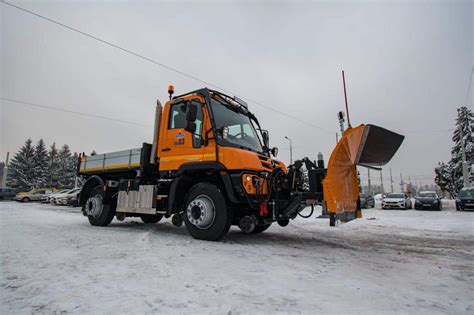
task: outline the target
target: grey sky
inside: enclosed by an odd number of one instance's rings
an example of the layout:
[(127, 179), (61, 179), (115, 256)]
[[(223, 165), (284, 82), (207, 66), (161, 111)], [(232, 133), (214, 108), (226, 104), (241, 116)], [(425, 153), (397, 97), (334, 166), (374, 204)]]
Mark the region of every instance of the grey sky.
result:
[[(376, 1), (251, 3), (187, 2), (10, 1), (18, 5), (102, 38), (279, 110), (287, 112), (321, 128), (311, 127), (250, 103), (250, 107), (265, 128), (270, 130), (271, 144), (280, 148), (280, 159), (289, 162), (287, 135), (294, 140), (294, 158), (306, 156), (315, 158), (319, 150), (328, 158), (335, 141), (335, 132), (339, 129), (335, 113), (343, 108), (341, 70), (345, 69), (352, 124), (373, 123), (404, 134), (407, 138), (391, 164), (397, 182), (400, 170), (414, 181), (429, 182), (438, 161), (446, 161), (450, 158), (451, 136), (457, 107), (464, 104), (473, 60), (473, 7), (471, 1)], [(36, 108), (4, 101), (0, 110), (0, 160), (4, 160), (7, 151), (15, 152), (29, 136), (35, 141), (42, 137), (47, 143), (69, 144), (74, 151), (89, 152), (93, 149), (104, 152), (135, 147), (152, 140), (152, 117), (156, 98), (165, 101), (167, 85), (174, 84), (178, 94), (202, 87), (202, 84), (0, 3), (1, 19), (1, 95), (5, 97), (141, 123), (151, 127), (136, 126)]]

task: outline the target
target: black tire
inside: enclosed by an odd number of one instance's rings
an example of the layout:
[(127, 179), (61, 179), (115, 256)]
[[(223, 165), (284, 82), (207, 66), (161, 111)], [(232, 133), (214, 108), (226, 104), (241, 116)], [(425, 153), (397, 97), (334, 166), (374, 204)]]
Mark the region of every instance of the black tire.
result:
[[(183, 211), (183, 217), (185, 224), (187, 230), (192, 237), (196, 239), (211, 241), (217, 241), (226, 235), (230, 228), (232, 221), (232, 210), (227, 204), (221, 189), (214, 185), (209, 183), (198, 183), (192, 187), (187, 195)], [(194, 219), (192, 212), (195, 206), (197, 208), (196, 220), (200, 219), (203, 214), (199, 214), (199, 206), (195, 205), (196, 206), (189, 205), (194, 201), (203, 198), (208, 202), (211, 201), (210, 205), (213, 207), (212, 221), (207, 226), (199, 227), (189, 221)], [(188, 216), (188, 206), (189, 208), (189, 213), (191, 220)]]
[(271, 223), (268, 224), (260, 225), (255, 226), (254, 230), (250, 233), (255, 234), (261, 233), (267, 230), (271, 225)]
[(158, 223), (163, 217), (163, 215), (161, 214), (151, 215), (153, 214), (144, 214), (146, 215), (141, 215), (141, 220), (146, 224), (151, 224)]
[(103, 207), (101, 213), (96, 217), (91, 215), (87, 215), (89, 221), (91, 225), (96, 226), (106, 226), (110, 224), (113, 219), (115, 215), (115, 208), (107, 203), (105, 203), (106, 199), (106, 195), (101, 186), (97, 186), (92, 189), (88, 199), (83, 207), (88, 207), (90, 204), (90, 199), (96, 196), (100, 195), (103, 201)]
[(25, 203), (26, 202), (30, 202), (31, 201), (29, 197), (23, 197), (21, 200), (21, 202)]

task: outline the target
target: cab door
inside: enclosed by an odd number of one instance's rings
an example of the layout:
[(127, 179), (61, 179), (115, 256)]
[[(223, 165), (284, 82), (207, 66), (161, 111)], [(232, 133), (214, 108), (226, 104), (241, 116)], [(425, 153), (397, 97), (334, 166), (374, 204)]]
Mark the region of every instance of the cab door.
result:
[[(205, 109), (203, 97), (192, 96), (181, 99), (170, 104), (165, 108), (160, 130), (159, 151), (159, 171), (173, 170), (177, 170), (181, 165), (189, 163), (202, 161), (204, 156), (203, 129), (206, 115), (204, 115)], [(191, 102), (197, 105), (196, 131), (193, 133), (185, 130), (187, 123), (186, 115), (188, 106)]]

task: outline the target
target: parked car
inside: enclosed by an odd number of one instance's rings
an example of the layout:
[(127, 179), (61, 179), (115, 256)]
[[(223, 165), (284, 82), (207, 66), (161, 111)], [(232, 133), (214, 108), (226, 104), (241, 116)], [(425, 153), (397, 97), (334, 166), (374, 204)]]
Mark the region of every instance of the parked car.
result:
[(52, 192), (48, 194), (46, 194), (42, 197), (40, 201), (43, 203), (51, 203), (52, 198), (56, 195), (62, 193), (63, 193), (69, 190), (70, 189), (63, 189), (63, 190)]
[(400, 193), (390, 193), (386, 195), (382, 201), (382, 209), (404, 209), (404, 210), (412, 208), (412, 204), (411, 200), (406, 194)]
[(67, 205), (68, 198), (73, 196), (77, 196), (81, 189), (79, 188), (73, 188), (75, 189), (71, 189), (63, 193), (54, 196), (54, 203), (57, 205)]
[(442, 206), (441, 199), (437, 194), (435, 191), (421, 191), (418, 196), (415, 197), (415, 209), (418, 210), (428, 209), (433, 210), (437, 210), (441, 211), (442, 210)]
[(44, 197), (49, 194), (50, 194), (55, 191), (58, 191), (54, 188), (38, 188), (32, 190), (28, 192), (20, 192), (16, 195), (14, 199), (17, 201), (26, 202), (35, 201), (39, 201)]
[(72, 188), (66, 188), (68, 189), (63, 189), (59, 191), (52, 193), (44, 197), (44, 202), (46, 203), (55, 204), (55, 198), (60, 195), (69, 191)]
[(461, 189), (456, 200), (456, 210), (461, 211), (474, 210), (474, 187), (466, 187)]
[(79, 207), (79, 200), (82, 188), (79, 192), (74, 195), (68, 197), (67, 204), (70, 206), (75, 207)]
[(375, 201), (373, 195), (364, 193), (360, 193), (359, 195), (360, 199), (361, 208), (366, 208), (366, 209), (375, 207)]
[(0, 200), (12, 199), (14, 198), (16, 194), (16, 190), (14, 188), (2, 187), (4, 188), (0, 188)]

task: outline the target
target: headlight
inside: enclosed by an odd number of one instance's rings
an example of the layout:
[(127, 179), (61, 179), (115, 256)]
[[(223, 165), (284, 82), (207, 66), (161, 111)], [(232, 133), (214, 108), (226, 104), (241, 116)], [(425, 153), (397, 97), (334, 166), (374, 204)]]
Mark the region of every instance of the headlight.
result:
[(418, 200), (415, 200), (416, 205), (417, 204), (418, 204), (422, 203)]
[(438, 200), (434, 200), (433, 203), (436, 204), (440, 202)]

